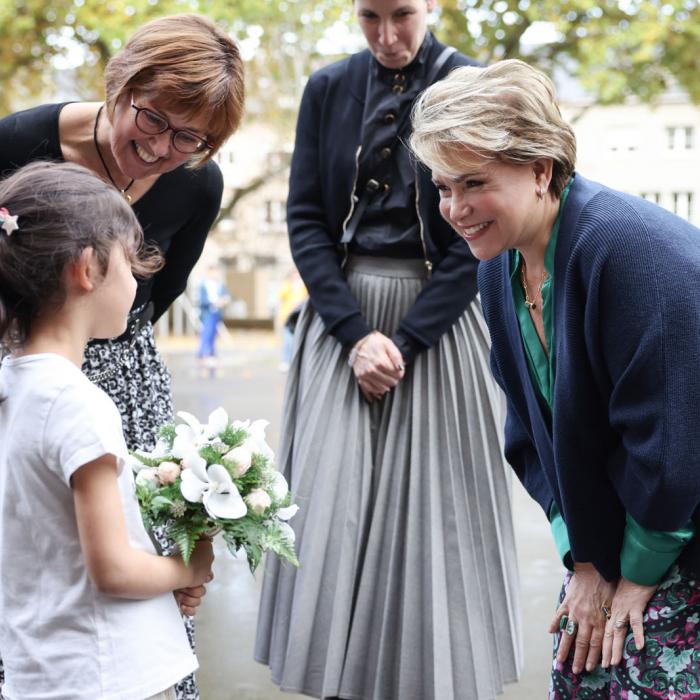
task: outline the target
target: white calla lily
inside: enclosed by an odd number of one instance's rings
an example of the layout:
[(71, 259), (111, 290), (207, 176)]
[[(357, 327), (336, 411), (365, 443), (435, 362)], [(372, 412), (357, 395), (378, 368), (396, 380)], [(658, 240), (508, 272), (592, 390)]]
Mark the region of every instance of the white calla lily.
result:
[(193, 415), (185, 411), (178, 412), (177, 416), (185, 423), (180, 425), (176, 426), (176, 435), (174, 449), (182, 449), (183, 443), (188, 442), (196, 446), (221, 442), (217, 436), (224, 431), (228, 425), (229, 420), (227, 412), (223, 408), (219, 407), (210, 414), (207, 423), (203, 424)]
[(219, 464), (214, 464), (206, 468), (206, 462), (201, 458), (197, 458), (204, 462), (204, 468), (197, 460), (192, 460), (191, 465), (183, 470), (181, 477), (181, 491), (186, 500), (193, 502), (202, 502), (208, 514), (214, 519), (237, 519), (245, 516), (247, 512), (247, 507), (225, 467)]
[(181, 460), (181, 465), (183, 469), (191, 469), (201, 479), (206, 479), (206, 470), (207, 464), (205, 459), (200, 456), (196, 450), (187, 450)]
[(169, 456), (170, 452), (169, 444), (167, 440), (161, 438), (158, 439), (154, 448), (149, 455), (154, 458), (159, 458)]
[(272, 475), (269, 488), (275, 500), (282, 501), (287, 496), (289, 489), (288, 484), (284, 476), (276, 470)]
[(299, 505), (294, 504), (287, 507), (279, 509), (276, 514), (280, 520), (287, 521), (293, 517), (299, 510)]
[(274, 458), (274, 453), (266, 441), (265, 434), (265, 430), (269, 423), (267, 420), (256, 420), (250, 424), (247, 430), (249, 437), (246, 441), (247, 445), (252, 452), (261, 454), (271, 462)]
[(220, 406), (209, 415), (208, 422), (204, 429), (205, 435), (208, 440), (216, 437), (225, 430), (229, 422), (228, 413)]
[(177, 415), (193, 432), (195, 436), (201, 436), (204, 431), (204, 427), (195, 416), (185, 411), (179, 411)]
[(190, 426), (181, 424), (175, 427), (176, 434), (171, 451), (172, 457), (181, 458), (188, 452), (197, 449), (198, 442), (196, 433)]
[(134, 450), (136, 455), (149, 459), (158, 459), (172, 455), (171, 454), (168, 441), (161, 438), (156, 443), (155, 447), (150, 451), (139, 449)]

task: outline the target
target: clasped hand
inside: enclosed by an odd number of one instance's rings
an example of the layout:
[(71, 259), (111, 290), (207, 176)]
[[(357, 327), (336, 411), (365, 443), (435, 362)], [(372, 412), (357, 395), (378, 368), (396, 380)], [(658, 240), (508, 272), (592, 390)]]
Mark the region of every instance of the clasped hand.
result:
[(566, 616), (569, 621), (573, 621), (577, 624), (576, 634), (562, 633), (556, 660), (562, 664), (569, 655), (572, 645), (574, 645), (573, 672), (579, 674), (585, 669), (591, 671), (600, 663), (606, 619), (602, 609), (604, 604), (609, 605), (615, 593), (616, 584), (608, 582), (602, 577), (591, 563), (581, 563), (577, 562), (565, 596), (549, 627), (550, 634), (559, 631), (561, 616)]
[[(571, 670), (577, 674), (585, 669), (590, 672), (601, 662), (604, 668), (621, 663), (624, 643), (631, 625), (636, 647), (639, 652), (644, 646), (643, 614), (649, 601), (658, 586), (643, 586), (622, 578), (617, 582), (611, 583), (605, 580), (590, 563), (576, 563), (565, 597), (550, 625), (550, 634), (559, 631), (562, 615), (576, 622), (577, 627), (574, 635), (563, 631), (556, 659), (562, 664), (569, 655), (573, 643), (575, 651)], [(603, 605), (610, 610), (610, 618), (606, 620)]]
[(392, 340), (378, 331), (374, 331), (356, 344), (356, 354), (352, 367), (354, 373), (364, 397), (369, 403), (381, 398), (398, 384), (405, 375), (404, 361), (401, 352)]

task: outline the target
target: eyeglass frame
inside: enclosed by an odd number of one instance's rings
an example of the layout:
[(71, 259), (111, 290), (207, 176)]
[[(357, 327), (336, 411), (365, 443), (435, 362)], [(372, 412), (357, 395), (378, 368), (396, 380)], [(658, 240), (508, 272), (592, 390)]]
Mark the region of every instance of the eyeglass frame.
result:
[[(205, 150), (211, 150), (215, 147), (204, 138), (187, 129), (174, 129), (165, 118), (151, 109), (137, 106), (134, 102), (133, 90), (130, 95), (131, 101), (131, 106), (136, 112), (134, 119), (135, 124), (140, 131), (149, 136), (156, 136), (171, 131), (171, 144), (175, 150), (184, 155), (193, 155), (198, 154)], [(138, 117), (141, 112), (146, 112), (160, 119), (165, 125), (164, 129), (154, 133), (150, 133), (144, 130), (138, 123)], [(175, 138), (178, 133), (184, 133), (199, 140), (204, 146), (194, 151), (183, 151), (178, 148), (175, 143)]]

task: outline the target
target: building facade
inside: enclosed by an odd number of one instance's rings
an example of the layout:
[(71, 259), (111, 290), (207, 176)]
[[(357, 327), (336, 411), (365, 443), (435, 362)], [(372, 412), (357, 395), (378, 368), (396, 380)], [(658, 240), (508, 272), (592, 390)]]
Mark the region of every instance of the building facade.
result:
[(684, 95), (669, 93), (653, 106), (633, 102), (617, 105), (591, 105), (584, 102), (566, 102), (562, 104), (564, 115), (573, 124), (578, 144), (578, 170), (587, 177), (614, 188), (646, 198), (700, 226), (700, 107), (691, 104)]

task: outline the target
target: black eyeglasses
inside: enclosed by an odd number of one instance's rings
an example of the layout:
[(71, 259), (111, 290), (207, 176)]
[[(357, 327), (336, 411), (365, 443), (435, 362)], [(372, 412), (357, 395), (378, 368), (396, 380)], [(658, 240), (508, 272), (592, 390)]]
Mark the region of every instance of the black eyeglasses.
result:
[(213, 149), (214, 146), (201, 137), (186, 130), (175, 129), (162, 117), (149, 109), (136, 106), (132, 93), (131, 100), (131, 107), (136, 111), (135, 120), (136, 126), (144, 133), (150, 135), (157, 135), (172, 130), (171, 142), (175, 150), (184, 154), (193, 154), (208, 149)]

